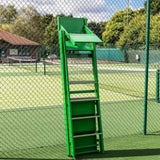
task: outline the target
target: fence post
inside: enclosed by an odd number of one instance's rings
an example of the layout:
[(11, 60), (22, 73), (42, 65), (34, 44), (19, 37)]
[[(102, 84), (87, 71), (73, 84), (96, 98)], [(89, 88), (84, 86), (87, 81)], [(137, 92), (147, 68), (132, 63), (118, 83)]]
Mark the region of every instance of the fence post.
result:
[(159, 70), (157, 68), (156, 75), (156, 102), (159, 103)]
[(146, 51), (145, 56), (145, 81), (144, 96), (144, 117), (143, 130), (143, 134), (146, 135), (147, 131), (147, 107), (148, 91), (148, 71), (149, 63), (148, 65), (149, 61), (149, 52), (150, 36), (150, 0), (147, 0), (147, 16), (146, 31), (146, 49), (145, 53)]
[(45, 57), (45, 49), (43, 45), (42, 49), (43, 55), (43, 59), (44, 71), (44, 75), (46, 75), (46, 70)]

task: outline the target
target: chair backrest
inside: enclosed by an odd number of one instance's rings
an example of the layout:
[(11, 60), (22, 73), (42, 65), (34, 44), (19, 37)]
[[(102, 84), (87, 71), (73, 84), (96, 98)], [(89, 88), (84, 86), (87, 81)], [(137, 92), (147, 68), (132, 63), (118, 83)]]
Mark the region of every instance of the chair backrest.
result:
[(58, 17), (58, 29), (60, 29), (62, 25), (64, 27), (68, 33), (84, 33), (84, 27), (87, 23), (87, 19), (85, 18), (80, 18), (64, 17)]

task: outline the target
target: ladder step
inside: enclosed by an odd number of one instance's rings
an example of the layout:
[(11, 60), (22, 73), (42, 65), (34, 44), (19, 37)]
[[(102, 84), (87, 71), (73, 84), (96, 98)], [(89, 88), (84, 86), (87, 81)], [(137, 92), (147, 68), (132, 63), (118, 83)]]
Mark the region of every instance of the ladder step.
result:
[(78, 91), (70, 91), (70, 94), (74, 94), (85, 93), (94, 93), (96, 91), (94, 90), (82, 90)]
[(75, 147), (75, 149), (81, 149), (91, 147), (97, 147), (98, 145), (99, 144), (96, 144), (92, 145), (88, 145), (79, 147)]
[(86, 98), (72, 98), (70, 99), (72, 103), (73, 102), (86, 101), (97, 101), (99, 99), (95, 97), (88, 97)]
[(88, 84), (92, 83), (95, 84), (96, 82), (92, 80), (87, 80), (89, 81), (71, 81), (68, 83), (73, 84)]
[(87, 119), (98, 118), (101, 116), (97, 114), (95, 115), (91, 115), (79, 116), (75, 116), (71, 119), (74, 120)]
[(78, 152), (78, 150), (76, 153), (77, 155), (89, 153), (95, 153), (100, 151), (97, 150), (91, 150), (87, 151), (82, 151)]
[(102, 133), (98, 131), (90, 133), (84, 133), (76, 134), (73, 136), (74, 138), (85, 137), (97, 135), (101, 135)]

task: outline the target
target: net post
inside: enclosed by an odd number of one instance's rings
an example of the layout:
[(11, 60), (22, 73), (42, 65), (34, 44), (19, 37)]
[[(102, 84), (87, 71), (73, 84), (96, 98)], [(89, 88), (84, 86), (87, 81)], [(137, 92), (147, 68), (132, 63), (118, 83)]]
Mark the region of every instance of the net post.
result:
[(46, 75), (46, 70), (45, 57), (45, 52), (44, 45), (42, 48), (43, 52), (42, 50), (43, 54), (42, 52), (43, 56), (43, 61), (44, 71), (44, 75)]
[(37, 74), (37, 60), (36, 58), (35, 65), (35, 71)]
[(156, 102), (159, 103), (159, 69), (157, 69), (156, 74)]
[(149, 68), (148, 70), (149, 66), (149, 52), (150, 36), (150, 0), (147, 0), (147, 16), (146, 31), (146, 48), (145, 53), (146, 51), (145, 56), (145, 81), (144, 96), (144, 114), (143, 129), (143, 135), (146, 135), (147, 133), (147, 107), (148, 91), (148, 72)]

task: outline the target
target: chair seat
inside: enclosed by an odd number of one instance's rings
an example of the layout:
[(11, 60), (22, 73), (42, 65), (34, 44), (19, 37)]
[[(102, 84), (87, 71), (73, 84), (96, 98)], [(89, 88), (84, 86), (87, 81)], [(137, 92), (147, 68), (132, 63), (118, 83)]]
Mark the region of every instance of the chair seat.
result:
[(69, 34), (72, 40), (76, 43), (101, 43), (102, 41), (94, 34), (79, 34), (71, 33)]

